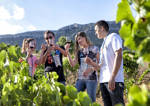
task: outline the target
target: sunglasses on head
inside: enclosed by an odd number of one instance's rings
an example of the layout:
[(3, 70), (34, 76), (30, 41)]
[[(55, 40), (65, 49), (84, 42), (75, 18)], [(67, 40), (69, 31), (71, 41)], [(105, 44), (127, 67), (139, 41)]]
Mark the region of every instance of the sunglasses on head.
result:
[(47, 37), (45, 38), (46, 40), (51, 39), (52, 39), (52, 36)]

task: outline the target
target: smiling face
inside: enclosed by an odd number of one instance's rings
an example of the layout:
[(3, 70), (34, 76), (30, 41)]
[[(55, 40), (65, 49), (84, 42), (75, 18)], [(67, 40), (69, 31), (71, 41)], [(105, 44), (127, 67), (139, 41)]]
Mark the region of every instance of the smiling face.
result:
[(29, 42), (29, 47), (31, 50), (35, 50), (36, 46), (36, 42), (37, 41), (33, 40)]
[(95, 27), (95, 33), (99, 39), (101, 39), (105, 37), (105, 31), (103, 27), (101, 26), (100, 28), (97, 24)]
[(55, 40), (55, 39), (52, 33), (47, 33), (49, 34), (45, 34), (44, 37), (45, 40), (48, 45), (53, 44)]
[(78, 46), (84, 47), (82, 46), (87, 45), (87, 42), (85, 37), (78, 36), (76, 40), (76, 42), (80, 45)]
[(108, 23), (104, 20), (99, 20), (101, 21), (96, 22), (95, 27), (95, 32), (97, 36), (97, 38), (101, 39), (106, 37), (108, 35), (109, 31), (109, 27)]

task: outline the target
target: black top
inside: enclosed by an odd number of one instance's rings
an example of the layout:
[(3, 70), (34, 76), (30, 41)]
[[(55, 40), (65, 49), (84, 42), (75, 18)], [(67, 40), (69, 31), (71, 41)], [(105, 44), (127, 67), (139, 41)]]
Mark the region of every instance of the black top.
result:
[[(52, 51), (52, 53), (48, 55), (45, 63), (45, 72), (56, 72), (58, 75), (59, 76), (57, 80), (59, 81), (57, 82), (65, 81), (65, 79), (63, 67), (62, 54), (59, 50), (54, 50), (56, 51)], [(62, 64), (56, 67), (54, 57), (55, 56), (57, 55), (59, 58), (59, 60), (60, 62)], [(60, 46), (61, 48), (65, 50), (64, 47)]]

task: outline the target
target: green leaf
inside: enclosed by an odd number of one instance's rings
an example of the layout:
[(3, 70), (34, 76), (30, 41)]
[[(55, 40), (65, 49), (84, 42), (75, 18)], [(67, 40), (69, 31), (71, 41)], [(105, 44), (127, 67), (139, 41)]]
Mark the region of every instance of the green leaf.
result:
[(0, 52), (2, 50), (6, 50), (7, 49), (7, 45), (6, 44), (2, 42), (0, 45)]
[(52, 79), (57, 80), (58, 78), (58, 74), (55, 72), (50, 72), (50, 78), (54, 78)]
[(78, 95), (78, 97), (77, 97), (80, 102), (81, 106), (90, 106), (91, 102), (91, 100), (86, 92), (79, 92)]
[(144, 2), (143, 7), (144, 5), (144, 8), (148, 11), (150, 11), (150, 0), (146, 0), (148, 1)]
[(132, 95), (136, 93), (141, 91), (139, 87), (135, 85), (133, 85), (130, 89), (130, 94)]
[(56, 87), (57, 85), (60, 89), (60, 91), (64, 97), (65, 93), (66, 95), (66, 89), (64, 84), (57, 82), (56, 83)]
[(150, 37), (146, 37), (148, 38), (144, 39), (140, 45), (138, 50), (139, 50), (141, 54), (140, 54), (143, 58), (144, 60), (150, 62), (150, 45), (149, 47), (150, 43)]
[(67, 95), (63, 96), (63, 100), (65, 104), (67, 104), (72, 101), (69, 96), (65, 96)]
[(95, 102), (91, 105), (94, 106), (99, 106), (101, 105)]
[(114, 106), (124, 106), (121, 104), (117, 104)]
[(9, 60), (17, 62), (18, 60), (18, 56), (16, 52), (16, 47), (15, 46), (11, 46), (8, 48), (8, 52)]
[(135, 47), (135, 43), (132, 36), (132, 32), (131, 27), (132, 29), (132, 23), (126, 21), (125, 20), (122, 24), (120, 31), (119, 30), (120, 35), (124, 40), (124, 46), (129, 47), (131, 49), (135, 50), (136, 46)]
[(143, 86), (142, 85), (142, 89), (135, 85), (131, 87), (129, 92), (128, 97), (129, 104), (138, 105), (144, 105), (147, 101), (148, 97), (147, 93), (148, 93), (147, 89)]
[(122, 38), (125, 39), (132, 35), (132, 28), (133, 24), (127, 21), (122, 21), (121, 26), (121, 28), (119, 32)]
[(76, 88), (71, 85), (67, 85), (66, 88), (66, 92), (68, 96), (72, 99), (76, 99), (77, 97), (77, 93), (78, 93)]
[(73, 103), (73, 106), (81, 106), (81, 105), (78, 99), (75, 99)]
[(0, 61), (4, 62), (5, 64), (6, 60), (7, 52), (4, 50), (3, 49), (0, 53)]
[(118, 5), (118, 7), (116, 19), (116, 23), (117, 23), (123, 20), (127, 20), (133, 23), (135, 22), (133, 15), (132, 17), (132, 13), (130, 7), (130, 6), (127, 0), (122, 0)]

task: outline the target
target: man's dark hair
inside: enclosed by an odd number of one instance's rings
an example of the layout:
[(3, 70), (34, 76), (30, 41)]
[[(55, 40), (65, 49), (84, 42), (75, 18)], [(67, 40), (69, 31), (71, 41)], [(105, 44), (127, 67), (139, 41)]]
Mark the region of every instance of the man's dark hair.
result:
[(52, 31), (48, 30), (46, 31), (45, 31), (44, 35), (46, 35), (50, 33), (55, 37), (55, 35)]
[(101, 27), (101, 26), (107, 31), (105, 32), (109, 32), (109, 26), (107, 22), (103, 20), (99, 20), (101, 21), (96, 22), (95, 26), (98, 25), (96, 26)]

